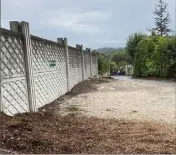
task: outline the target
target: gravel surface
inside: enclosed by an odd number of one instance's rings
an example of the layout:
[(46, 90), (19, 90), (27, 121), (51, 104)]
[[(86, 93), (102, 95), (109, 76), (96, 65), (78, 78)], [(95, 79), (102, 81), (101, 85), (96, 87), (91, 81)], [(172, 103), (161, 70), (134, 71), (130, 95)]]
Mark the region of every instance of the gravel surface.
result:
[(97, 85), (96, 84), (98, 91), (94, 92), (90, 92), (85, 94), (81, 94), (66, 101), (60, 107), (65, 114), (65, 110), (68, 106), (72, 106), (74, 105), (78, 107), (83, 110), (83, 114), (89, 116), (95, 116), (101, 118), (115, 118), (120, 119), (135, 120), (156, 121), (162, 123), (166, 123), (175, 124), (176, 115), (176, 86), (175, 82), (158, 81), (150, 80), (140, 80), (132, 79), (129, 77), (117, 77), (117, 80), (113, 80), (108, 83), (102, 83), (101, 85)]

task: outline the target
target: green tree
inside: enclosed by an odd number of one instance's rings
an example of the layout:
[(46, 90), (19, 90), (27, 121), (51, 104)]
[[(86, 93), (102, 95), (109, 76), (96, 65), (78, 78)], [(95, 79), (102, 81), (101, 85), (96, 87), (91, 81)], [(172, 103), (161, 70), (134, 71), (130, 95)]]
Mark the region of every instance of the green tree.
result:
[(123, 61), (124, 61), (130, 64), (132, 63), (132, 59), (131, 56), (126, 52), (128, 51), (123, 50), (125, 51), (118, 51), (112, 54), (111, 59), (112, 61), (117, 63)]
[(103, 55), (99, 55), (98, 60), (98, 66), (99, 74), (102, 74), (108, 72), (109, 68), (109, 65), (107, 57)]
[(112, 73), (113, 72), (117, 72), (118, 70), (118, 64), (117, 66), (116, 62), (110, 62), (110, 72)]
[(134, 61), (136, 50), (136, 48), (138, 44), (142, 39), (146, 37), (146, 35), (141, 33), (135, 33), (131, 35), (130, 35), (127, 41), (126, 48), (127, 51)]
[(146, 38), (140, 41), (138, 45), (137, 45), (135, 57), (134, 62), (134, 76), (140, 77), (145, 76), (154, 76), (154, 75), (156, 72), (156, 67), (155, 69), (154, 64), (152, 60), (153, 60), (153, 52), (155, 49), (155, 43), (152, 38), (147, 37), (149, 38)]
[(168, 35), (169, 32), (171, 32), (171, 29), (169, 29), (170, 17), (169, 13), (167, 11), (167, 6), (168, 4), (162, 0), (159, 0), (158, 5), (157, 3), (155, 9), (154, 14), (155, 18), (153, 19), (155, 19), (155, 23), (156, 27), (154, 28), (151, 29), (153, 30), (148, 30), (153, 32), (154, 31), (159, 35), (161, 36)]

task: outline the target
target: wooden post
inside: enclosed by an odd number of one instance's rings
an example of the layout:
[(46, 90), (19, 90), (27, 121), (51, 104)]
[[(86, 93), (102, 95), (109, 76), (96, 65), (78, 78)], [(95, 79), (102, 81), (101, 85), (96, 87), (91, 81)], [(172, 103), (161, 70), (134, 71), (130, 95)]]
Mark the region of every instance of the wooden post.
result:
[(24, 55), (25, 65), (26, 75), (27, 87), (28, 91), (29, 107), (30, 112), (34, 112), (38, 110), (36, 108), (36, 104), (35, 87), (34, 79), (33, 68), (33, 60), (32, 62), (33, 57), (31, 41), (29, 25), (29, 23), (22, 21), (21, 24), (21, 28), (23, 36), (24, 50)]
[(67, 38), (61, 39), (63, 38), (58, 38), (57, 41), (58, 43), (64, 45), (65, 57), (66, 69), (67, 83), (67, 91), (69, 92), (71, 90), (70, 87), (70, 72), (69, 59), (68, 46), (67, 42)]

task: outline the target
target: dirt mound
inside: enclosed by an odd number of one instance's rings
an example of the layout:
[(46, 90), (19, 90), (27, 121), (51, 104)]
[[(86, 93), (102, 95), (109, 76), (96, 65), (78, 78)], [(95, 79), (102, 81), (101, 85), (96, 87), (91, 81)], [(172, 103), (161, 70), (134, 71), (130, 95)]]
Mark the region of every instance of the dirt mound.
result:
[(75, 96), (79, 94), (82, 94), (94, 91), (98, 90), (97, 89), (96, 83), (97, 84), (107, 83), (109, 82), (114, 79), (102, 78), (98, 78), (96, 79), (91, 79), (84, 81), (77, 85), (73, 88), (72, 89), (71, 91), (66, 94), (67, 95)]

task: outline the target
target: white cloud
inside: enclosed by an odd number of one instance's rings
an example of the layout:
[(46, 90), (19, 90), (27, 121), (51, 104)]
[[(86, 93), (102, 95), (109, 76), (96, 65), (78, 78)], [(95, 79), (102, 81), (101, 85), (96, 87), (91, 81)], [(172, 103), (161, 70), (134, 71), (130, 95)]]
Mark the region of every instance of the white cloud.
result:
[[(59, 11), (51, 11), (48, 13), (52, 16), (47, 17), (47, 18), (44, 22), (50, 27), (61, 27), (70, 29), (78, 32), (91, 33), (100, 33), (106, 29), (104, 28), (102, 28), (100, 24), (100, 22), (104, 21), (108, 19), (109, 19), (110, 15), (106, 13), (97, 11), (85, 12), (81, 13), (80, 11), (79, 13), (72, 10), (61, 10)], [(56, 15), (57, 15), (56, 17), (52, 17), (54, 13)]]

